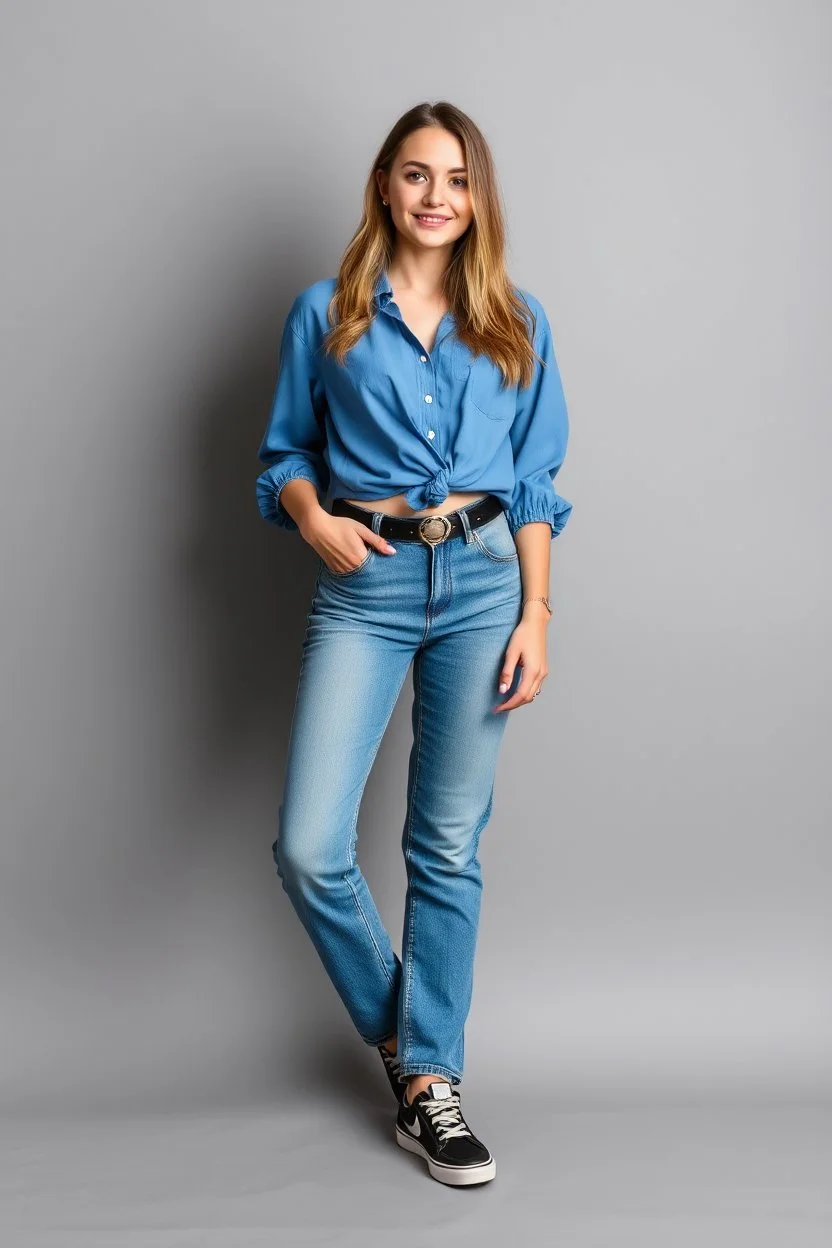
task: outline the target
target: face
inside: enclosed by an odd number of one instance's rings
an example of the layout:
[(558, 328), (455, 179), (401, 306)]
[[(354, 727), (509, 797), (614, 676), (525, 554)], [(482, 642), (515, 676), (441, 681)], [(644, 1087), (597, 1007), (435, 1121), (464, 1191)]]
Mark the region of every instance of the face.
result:
[(417, 246), (436, 248), (449, 245), (465, 233), (473, 218), (467, 173), (462, 146), (453, 134), (438, 127), (425, 127), (410, 134), (401, 147), (388, 177), (381, 170), (376, 173), (381, 196), (389, 201), (388, 210), (397, 229)]

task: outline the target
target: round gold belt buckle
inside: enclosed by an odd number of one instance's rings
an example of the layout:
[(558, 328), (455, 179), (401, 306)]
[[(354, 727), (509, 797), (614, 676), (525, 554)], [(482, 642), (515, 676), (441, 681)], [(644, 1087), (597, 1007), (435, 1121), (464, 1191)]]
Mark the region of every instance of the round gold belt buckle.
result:
[(444, 515), (428, 516), (420, 522), (418, 532), (422, 541), (429, 545), (434, 546), (445, 540), (450, 535), (453, 527), (449, 519)]

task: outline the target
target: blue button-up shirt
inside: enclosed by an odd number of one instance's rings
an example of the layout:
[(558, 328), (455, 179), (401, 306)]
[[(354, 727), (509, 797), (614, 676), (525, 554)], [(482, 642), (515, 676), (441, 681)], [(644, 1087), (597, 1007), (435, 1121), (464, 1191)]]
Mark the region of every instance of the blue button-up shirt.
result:
[(256, 480), (257, 503), (265, 520), (292, 531), (298, 527), (278, 499), (286, 482), (301, 477), (314, 483), (320, 495), (370, 501), (401, 493), (415, 512), (441, 504), (451, 491), (490, 493), (502, 500), (512, 532), (528, 522), (547, 521), (555, 538), (567, 521), (573, 505), (554, 491), (553, 481), (565, 456), (568, 433), (567, 411), (548, 319), (539, 301), (527, 291), (514, 288), (536, 315), (534, 347), (545, 363), (537, 362), (530, 386), (501, 388), (502, 372), (487, 355), (476, 357), (456, 336), (454, 315), (448, 311), (439, 323), (431, 352), (425, 349), (403, 320), (384, 270), (377, 281), (373, 298), (377, 314), (341, 365), (320, 347), (329, 327), (326, 310), (336, 288), (335, 278), (316, 280), (296, 297), (286, 319), (281, 342), (277, 382), (267, 426), (258, 454), (268, 468)]

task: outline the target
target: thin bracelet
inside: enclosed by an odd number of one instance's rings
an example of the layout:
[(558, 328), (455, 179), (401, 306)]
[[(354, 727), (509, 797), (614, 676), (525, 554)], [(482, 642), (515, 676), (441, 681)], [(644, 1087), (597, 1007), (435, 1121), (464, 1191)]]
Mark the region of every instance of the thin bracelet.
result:
[(550, 615), (553, 615), (553, 610), (550, 604), (547, 596), (539, 596), (530, 598), (524, 599), (521, 605), (525, 605), (527, 602), (538, 601), (542, 601), (545, 605)]

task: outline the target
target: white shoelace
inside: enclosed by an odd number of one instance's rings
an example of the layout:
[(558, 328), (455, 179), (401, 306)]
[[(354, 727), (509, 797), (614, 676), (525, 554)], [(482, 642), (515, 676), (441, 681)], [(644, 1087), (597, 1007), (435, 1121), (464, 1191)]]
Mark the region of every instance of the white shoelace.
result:
[(449, 1138), (473, 1134), (462, 1119), (460, 1103), (456, 1096), (449, 1098), (436, 1099), (430, 1098), (421, 1103), (423, 1108), (427, 1111), (440, 1139), (444, 1141)]

